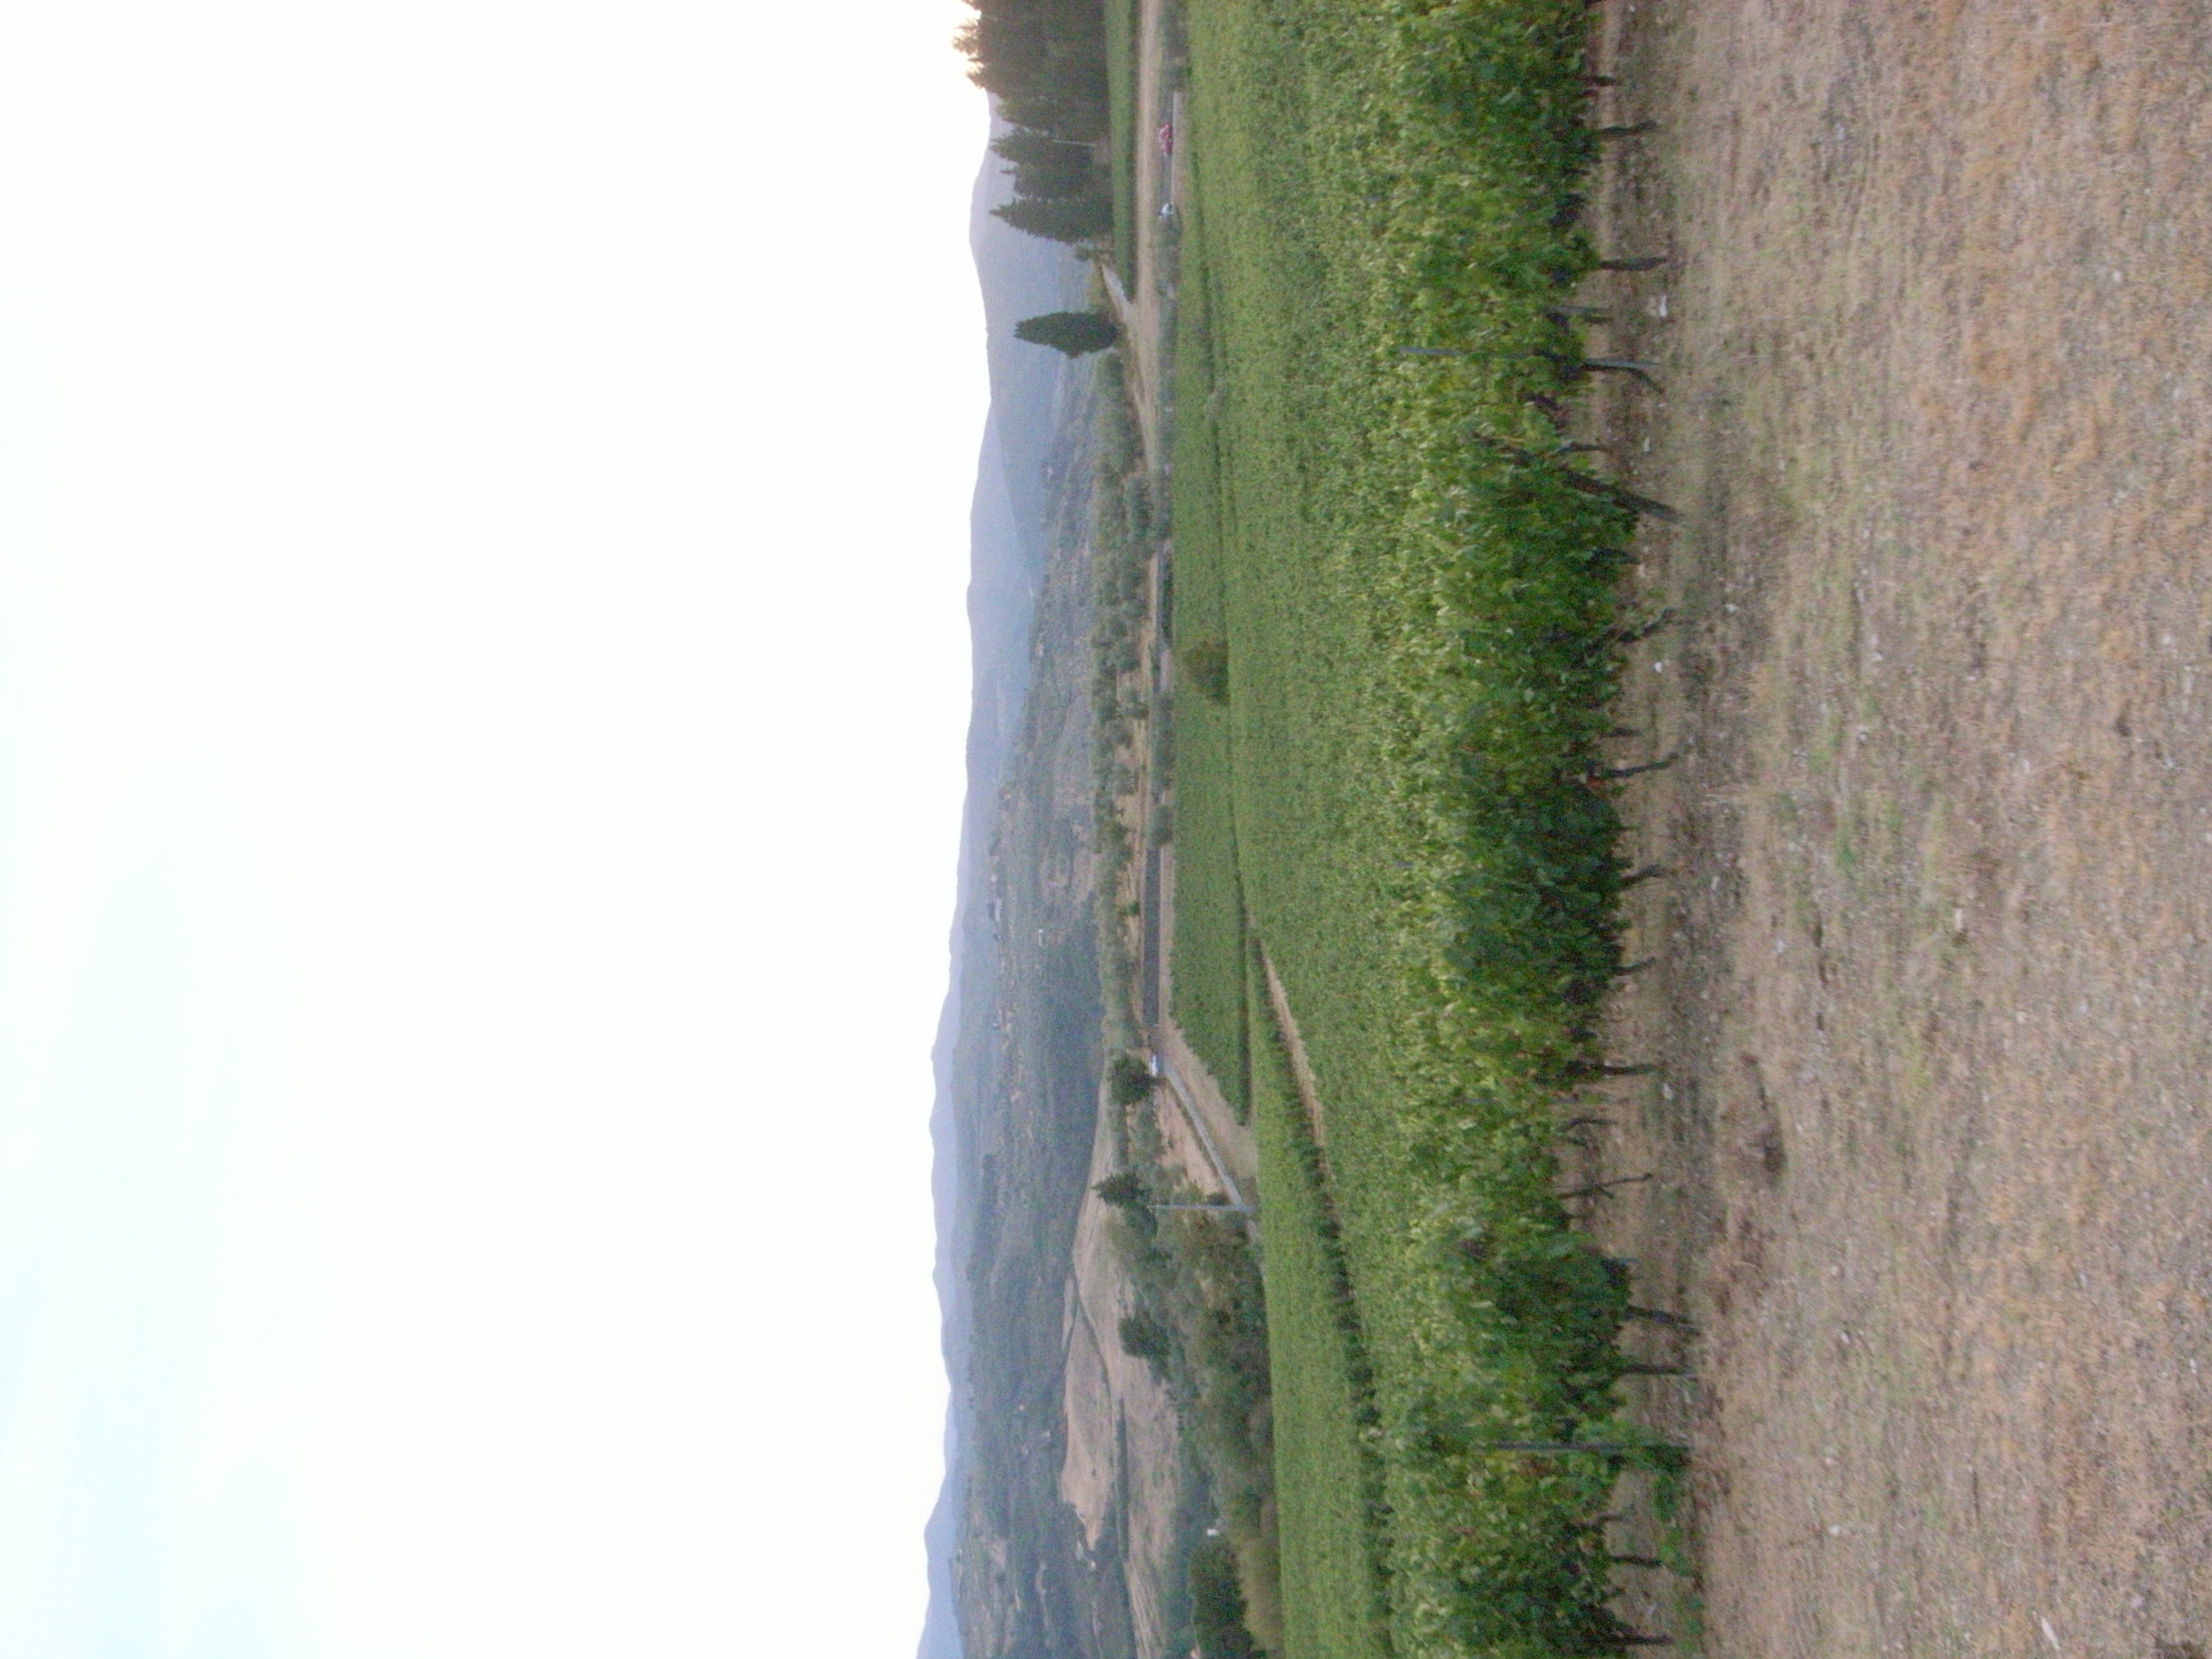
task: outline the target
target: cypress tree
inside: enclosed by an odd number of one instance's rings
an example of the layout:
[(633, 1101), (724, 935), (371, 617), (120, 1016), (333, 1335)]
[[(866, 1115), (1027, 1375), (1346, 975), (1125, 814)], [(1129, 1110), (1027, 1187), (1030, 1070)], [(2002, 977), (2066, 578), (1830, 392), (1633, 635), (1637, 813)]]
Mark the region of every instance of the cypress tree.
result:
[(1096, 311), (1048, 313), (1018, 322), (1014, 333), (1020, 339), (1056, 349), (1072, 358), (1107, 349), (1117, 342), (1121, 334), (1117, 324)]
[(1064, 200), (1016, 200), (994, 210), (994, 214), (1020, 230), (1061, 242), (1076, 243), (1098, 237), (1110, 231), (1113, 223), (1111, 204), (1097, 196), (1086, 196)]

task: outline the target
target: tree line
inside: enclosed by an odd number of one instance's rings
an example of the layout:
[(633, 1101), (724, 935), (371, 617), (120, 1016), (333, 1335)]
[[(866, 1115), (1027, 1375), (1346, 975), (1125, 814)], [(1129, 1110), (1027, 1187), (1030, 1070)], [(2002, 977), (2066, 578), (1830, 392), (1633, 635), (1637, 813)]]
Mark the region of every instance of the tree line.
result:
[(993, 211), (1019, 230), (1073, 245), (1110, 234), (1114, 219), (1110, 174), (1098, 155), (1109, 132), (1105, 18), (1103, 0), (969, 0), (975, 15), (957, 34), (956, 44), (971, 60), (971, 78), (992, 94), (999, 114), (1009, 127), (991, 146), (1014, 170), (1013, 199)]

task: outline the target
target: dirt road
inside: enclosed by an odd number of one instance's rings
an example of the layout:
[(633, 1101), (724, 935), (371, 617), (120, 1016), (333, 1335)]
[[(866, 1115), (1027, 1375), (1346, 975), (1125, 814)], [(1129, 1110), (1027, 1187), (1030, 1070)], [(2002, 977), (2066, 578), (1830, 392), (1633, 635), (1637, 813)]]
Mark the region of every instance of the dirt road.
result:
[(1664, 365), (1662, 391), (1613, 392), (1600, 420), (1639, 484), (1686, 514), (1644, 537), (1643, 590), (1681, 616), (1636, 653), (1624, 760), (1682, 749), (1683, 762), (1628, 796), (1646, 857), (1674, 874), (1638, 891), (1635, 951), (1658, 959), (1621, 1000), (1616, 1057), (1659, 1062), (1649, 1091), (1623, 1096), (1590, 1167), (1662, 1177), (1621, 1196), (1601, 1226), (1640, 1266), (1644, 1298), (1682, 1297), (1705, 1325), (1693, 1384), (1653, 1383), (1652, 1411), (1694, 1440), (1708, 1651), (1726, 1656), (1937, 1653), (2193, 1656), (2212, 1643), (2212, 222), (2203, 173), (2212, 143), (2212, 7), (2172, 0), (1941, 0), (1856, 6), (1765, 0), (1611, 0), (1607, 119), (1662, 123), (1615, 160), (1597, 226), (1609, 252), (1672, 253), (1665, 270), (1594, 283), (1623, 322), (1596, 343)]

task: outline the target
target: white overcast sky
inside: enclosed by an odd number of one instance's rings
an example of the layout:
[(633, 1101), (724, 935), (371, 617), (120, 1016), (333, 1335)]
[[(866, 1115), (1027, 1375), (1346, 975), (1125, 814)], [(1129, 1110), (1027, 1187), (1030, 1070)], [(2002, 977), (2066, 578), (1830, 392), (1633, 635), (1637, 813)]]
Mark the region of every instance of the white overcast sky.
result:
[(966, 517), (987, 390), (966, 211), (987, 113), (949, 46), (958, 1), (0, 0), (0, 1659), (905, 1655), (918, 1636), (944, 1403), (928, 1206), (929, 1043), (944, 986), (967, 696)]

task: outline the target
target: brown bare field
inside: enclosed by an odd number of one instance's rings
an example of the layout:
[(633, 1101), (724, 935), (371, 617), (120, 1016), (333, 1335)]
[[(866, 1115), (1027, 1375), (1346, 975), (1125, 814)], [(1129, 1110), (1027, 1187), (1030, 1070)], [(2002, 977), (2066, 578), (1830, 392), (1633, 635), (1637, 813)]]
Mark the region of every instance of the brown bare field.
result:
[[(1181, 1431), (1173, 1400), (1144, 1361), (1124, 1352), (1118, 1337), (1121, 1319), (1138, 1308), (1134, 1287), (1106, 1229), (1111, 1212), (1093, 1193), (1086, 1192), (1079, 1214), (1066, 1292), (1062, 1407), (1066, 1439), (1059, 1488), (1084, 1528), (1086, 1549), (1098, 1557), (1108, 1526), (1122, 1531), (1112, 1547), (1124, 1565), (1131, 1625), (1139, 1653), (1164, 1653), (1172, 1636), (1164, 1601), (1177, 1568), (1176, 1523), (1182, 1476), (1177, 1445)], [(1115, 1172), (1113, 1136), (1103, 1109), (1090, 1176), (1093, 1183)]]
[(1683, 510), (1642, 538), (1641, 592), (1680, 615), (1634, 653), (1621, 758), (1683, 757), (1627, 796), (1642, 856), (1669, 874), (1637, 889), (1632, 954), (1656, 959), (1620, 998), (1614, 1054), (1659, 1070), (1616, 1094), (1585, 1164), (1593, 1175), (1657, 1176), (1601, 1203), (1594, 1225), (1638, 1264), (1638, 1300), (1687, 1308), (1701, 1323), (1690, 1379), (1637, 1384), (1692, 1445), (1705, 1646), (1714, 1654), (2186, 1655), (2212, 1638), (2212, 6), (2171, 0), (1925, 0), (1922, 4), (1613, 0), (1605, 16), (1606, 120), (1662, 125), (1617, 149), (1595, 211), (1607, 252), (1668, 254), (1664, 269), (1592, 283), (1619, 319), (1598, 344), (1659, 364), (1657, 389), (1612, 385), (1594, 415), (1637, 486)]

